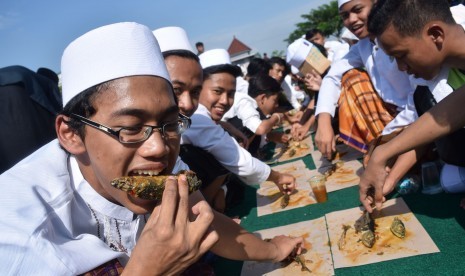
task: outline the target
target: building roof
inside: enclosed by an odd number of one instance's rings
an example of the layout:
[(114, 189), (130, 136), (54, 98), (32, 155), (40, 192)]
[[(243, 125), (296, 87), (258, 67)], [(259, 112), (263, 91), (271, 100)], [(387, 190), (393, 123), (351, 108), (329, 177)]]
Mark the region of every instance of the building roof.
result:
[(252, 49), (239, 40), (234, 36), (232, 41), (228, 49), (228, 52), (230, 55), (232, 57), (236, 55), (240, 54), (244, 52), (248, 52), (252, 50)]

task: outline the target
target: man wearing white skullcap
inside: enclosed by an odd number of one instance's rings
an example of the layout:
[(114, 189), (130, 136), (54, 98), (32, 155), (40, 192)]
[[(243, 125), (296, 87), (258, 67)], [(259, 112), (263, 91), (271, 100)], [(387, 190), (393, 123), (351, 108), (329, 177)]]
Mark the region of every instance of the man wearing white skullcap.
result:
[[(57, 275), (75, 275), (90, 272), (108, 271), (120, 274), (124, 265), (129, 273), (150, 271), (157, 274), (178, 273), (212, 246), (217, 240), (217, 234), (207, 230), (212, 221), (212, 213), (205, 200), (196, 206), (199, 215), (195, 221), (189, 222), (187, 206), (177, 204), (188, 199), (185, 177), (166, 181), (166, 191), (170, 191), (174, 196), (164, 194), (162, 206), (155, 200), (144, 200), (112, 187), (110, 183), (115, 177), (171, 173), (179, 150), (180, 133), (189, 123), (187, 119), (178, 117), (178, 109), (159, 47), (151, 31), (145, 26), (135, 23), (118, 23), (93, 30), (76, 39), (65, 49), (62, 60), (63, 92), (64, 109), (56, 120), (57, 139), (46, 145), (0, 176), (0, 182), (7, 184), (0, 196), (0, 208), (7, 219), (1, 224), (0, 251), (0, 264), (5, 274), (14, 275), (34, 274)], [(197, 251), (181, 252), (174, 245), (179, 243), (179, 237), (159, 226), (176, 220), (184, 220), (186, 224), (175, 231), (185, 231), (189, 233), (182, 242), (198, 244)], [(173, 260), (163, 257), (180, 252)], [(153, 211), (158, 215), (147, 217)]]
[[(68, 275), (109, 273), (113, 275), (121, 274), (123, 266), (126, 273), (137, 275), (149, 272), (157, 275), (178, 274), (214, 246), (214, 252), (220, 254), (226, 242), (232, 249), (222, 256), (240, 259), (279, 260), (285, 258), (301, 240), (293, 240), (280, 250), (273, 244), (268, 244), (251, 234), (240, 231), (242, 237), (227, 235), (222, 241), (218, 241), (218, 232), (209, 228), (213, 220), (218, 218), (197, 191), (189, 198), (185, 175), (166, 179), (162, 202), (139, 198), (136, 193), (120, 190), (110, 184), (114, 178), (171, 174), (179, 151), (180, 134), (189, 126), (189, 119), (180, 117), (166, 68), (156, 39), (147, 27), (136, 23), (117, 23), (93, 30), (76, 39), (65, 49), (62, 60), (63, 92), (64, 108), (55, 123), (58, 138), (43, 147), (0, 176), (0, 183), (8, 184), (0, 195), (0, 205), (5, 219), (0, 226), (0, 265), (6, 275)], [(262, 251), (271, 251), (266, 254), (243, 248), (248, 243)], [(178, 247), (187, 243), (189, 247)]]
[[(331, 159), (336, 149), (336, 137), (332, 125), (332, 120), (337, 114), (339, 122), (339, 140), (365, 154), (365, 163), (368, 159), (370, 151), (381, 141), (398, 134), (406, 126), (415, 120), (416, 116), (412, 106), (408, 102), (408, 95), (413, 93), (412, 85), (407, 74), (398, 70), (397, 62), (390, 57), (370, 39), (367, 26), (368, 16), (373, 5), (373, 0), (356, 0), (344, 1), (338, 0), (339, 10), (344, 26), (358, 38), (359, 42), (351, 47), (348, 53), (339, 60), (333, 63), (327, 75), (323, 78), (320, 89), (315, 112), (318, 121), (315, 142), (318, 148), (326, 158)], [(386, 182), (395, 185), (416, 161), (414, 152), (409, 152), (397, 160), (390, 172)]]
[[(240, 73), (240, 68), (231, 64), (228, 52), (223, 49), (214, 49), (203, 53), (199, 56), (204, 72), (204, 78), (199, 107), (192, 117), (192, 127), (182, 135), (181, 144), (182, 144), (181, 157), (190, 167), (197, 166), (194, 170), (204, 176), (208, 183), (221, 174), (232, 173), (236, 175), (247, 184), (257, 184), (267, 180), (272, 181), (278, 186), (281, 192), (288, 193), (295, 189), (295, 178), (287, 174), (282, 174), (271, 169), (268, 165), (253, 157), (247, 150), (243, 148), (218, 124), (223, 116), (231, 107), (234, 101), (236, 78)], [(215, 164), (215, 169), (211, 169), (210, 164)]]

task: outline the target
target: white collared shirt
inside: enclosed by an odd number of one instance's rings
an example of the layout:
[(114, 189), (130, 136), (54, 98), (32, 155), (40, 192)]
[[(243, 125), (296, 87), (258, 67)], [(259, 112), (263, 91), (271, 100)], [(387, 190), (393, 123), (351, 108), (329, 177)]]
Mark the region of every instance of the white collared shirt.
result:
[[(350, 48), (349, 52), (341, 59), (333, 63), (329, 72), (323, 79), (320, 90), (315, 114), (328, 113), (334, 118), (335, 111), (341, 91), (341, 79), (343, 74), (349, 70), (355, 68), (364, 68), (369, 75), (375, 89), (383, 101), (397, 106), (399, 111), (403, 111), (408, 103), (408, 95), (414, 92), (414, 86), (410, 83), (409, 76), (405, 73), (398, 70), (397, 64), (394, 59), (385, 54), (383, 50), (371, 42), (368, 37), (361, 40)], [(386, 131), (391, 131), (397, 128), (407, 126), (416, 119), (415, 114), (410, 111), (403, 112), (386, 126)]]
[(215, 123), (211, 118), (210, 113), (206, 107), (199, 103), (198, 109), (191, 118), (192, 122), (192, 126), (182, 134), (181, 140), (181, 144), (190, 144), (203, 149), (211, 154), (227, 169), (231, 172), (239, 176), (245, 183), (252, 184), (256, 184), (261, 183), (267, 180), (271, 171), (270, 167), (261, 161), (251, 156), (249, 152), (243, 148), (220, 126)]
[(251, 97), (247, 94), (243, 93), (235, 93), (233, 106), (223, 115), (222, 121), (227, 121), (237, 116), (242, 122), (243, 126), (247, 128), (254, 133), (255, 133), (258, 128), (262, 122), (260, 115), (257, 109), (258, 107), (256, 100)]

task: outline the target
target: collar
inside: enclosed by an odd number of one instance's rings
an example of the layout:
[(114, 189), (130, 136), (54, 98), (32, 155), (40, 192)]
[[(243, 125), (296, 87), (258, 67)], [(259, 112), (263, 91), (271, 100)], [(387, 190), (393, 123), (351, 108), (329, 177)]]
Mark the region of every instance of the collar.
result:
[(81, 195), (85, 202), (89, 204), (93, 209), (106, 216), (114, 218), (119, 220), (132, 221), (134, 217), (134, 213), (129, 210), (123, 206), (115, 204), (109, 201), (94, 190), (90, 184), (85, 180), (80, 170), (77, 162), (74, 156), (69, 156), (69, 165), (71, 177), (72, 184), (77, 192), (77, 193)]

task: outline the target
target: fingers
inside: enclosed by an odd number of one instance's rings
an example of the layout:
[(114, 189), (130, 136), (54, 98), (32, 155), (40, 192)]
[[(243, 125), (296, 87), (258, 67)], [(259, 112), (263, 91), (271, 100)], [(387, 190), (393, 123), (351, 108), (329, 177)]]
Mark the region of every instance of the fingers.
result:
[(169, 176), (165, 182), (165, 188), (163, 193), (162, 202), (160, 208), (159, 214), (157, 220), (149, 220), (149, 224), (152, 221), (152, 222), (160, 225), (172, 227), (175, 220), (176, 213), (178, 201), (178, 187), (177, 182), (174, 176)]
[(188, 233), (193, 239), (199, 243), (199, 250), (202, 254), (209, 250), (218, 240), (219, 237), (217, 232), (210, 227), (214, 219), (214, 213), (210, 206), (206, 201), (202, 200), (196, 204), (192, 208), (192, 212), (197, 215), (196, 219), (190, 223)]
[(295, 250), (296, 255), (298, 255), (302, 253), (303, 245), (304, 240), (303, 237), (296, 237), (294, 238), (293, 238)]
[(376, 189), (375, 192), (375, 205), (378, 210), (381, 210), (382, 206), (382, 202), (383, 203), (385, 199), (384, 198), (382, 189)]
[(359, 197), (360, 201), (366, 210), (367, 210), (370, 214), (373, 210), (371, 206), (373, 199), (370, 195), (369, 196), (368, 189), (362, 185), (362, 181), (360, 184), (359, 193)]
[(182, 174), (178, 176), (178, 178), (177, 185), (180, 197), (179, 200), (176, 217), (176, 224), (179, 225), (185, 225), (187, 220), (188, 214), (188, 207), (189, 203), (188, 196), (188, 185), (187, 180), (185, 175)]

